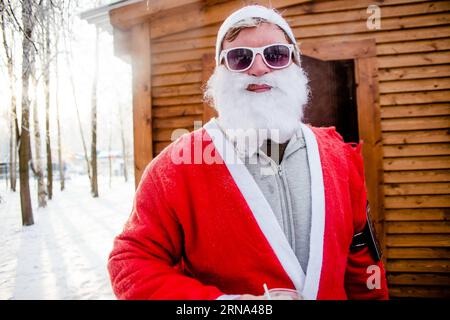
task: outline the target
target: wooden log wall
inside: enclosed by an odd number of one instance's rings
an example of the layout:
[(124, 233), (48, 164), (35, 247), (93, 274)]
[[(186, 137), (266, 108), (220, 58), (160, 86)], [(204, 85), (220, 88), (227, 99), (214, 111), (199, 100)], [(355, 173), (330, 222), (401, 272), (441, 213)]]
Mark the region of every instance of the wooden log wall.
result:
[[(294, 4), (289, 0), (289, 6), (280, 10), (291, 25), (300, 44), (312, 41), (340, 41), (372, 38), (376, 40), (379, 75), (382, 138), (384, 157), (384, 194), (387, 267), (391, 298), (430, 297), (450, 297), (450, 221), (450, 134), (450, 1), (391, 0), (377, 1), (361, 1), (343, 0)], [(167, 24), (164, 17), (152, 21), (151, 68), (153, 135), (154, 156), (170, 143), (172, 131), (178, 128), (192, 130), (194, 121), (202, 121), (202, 56), (206, 53), (214, 53), (215, 37), (221, 21), (177, 33), (170, 33), (170, 28), (177, 30), (177, 24), (190, 23), (201, 15), (193, 5), (191, 12), (188, 8)], [(367, 6), (376, 3), (381, 9), (381, 30), (368, 30), (366, 23), (368, 15)]]

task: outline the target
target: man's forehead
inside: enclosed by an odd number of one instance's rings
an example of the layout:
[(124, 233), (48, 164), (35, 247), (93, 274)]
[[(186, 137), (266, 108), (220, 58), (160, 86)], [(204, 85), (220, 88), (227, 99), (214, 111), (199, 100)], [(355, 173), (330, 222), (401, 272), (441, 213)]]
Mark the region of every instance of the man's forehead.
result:
[(276, 25), (272, 23), (267, 22), (263, 22), (258, 25), (250, 27), (244, 27), (239, 33), (236, 38), (231, 41), (224, 39), (222, 46), (223, 49), (242, 46), (253, 47), (258, 47), (267, 45), (275, 43), (289, 43), (286, 38), (284, 31)]

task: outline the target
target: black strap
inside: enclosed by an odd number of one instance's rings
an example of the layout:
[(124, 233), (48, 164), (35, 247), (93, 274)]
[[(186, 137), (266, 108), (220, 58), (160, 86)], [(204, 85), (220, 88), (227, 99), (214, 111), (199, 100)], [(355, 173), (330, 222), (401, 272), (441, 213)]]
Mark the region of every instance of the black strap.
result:
[(354, 235), (353, 236), (352, 244), (351, 245), (350, 249), (352, 250), (356, 250), (364, 247), (368, 245), (367, 242), (367, 235), (365, 231), (366, 227), (365, 226), (364, 230)]
[(370, 214), (370, 207), (367, 201), (366, 210), (366, 224), (364, 228), (361, 232), (354, 234), (352, 242), (350, 248), (351, 251), (357, 251), (368, 246), (373, 258), (377, 262), (381, 260), (382, 253), (380, 247), (376, 234), (375, 230)]

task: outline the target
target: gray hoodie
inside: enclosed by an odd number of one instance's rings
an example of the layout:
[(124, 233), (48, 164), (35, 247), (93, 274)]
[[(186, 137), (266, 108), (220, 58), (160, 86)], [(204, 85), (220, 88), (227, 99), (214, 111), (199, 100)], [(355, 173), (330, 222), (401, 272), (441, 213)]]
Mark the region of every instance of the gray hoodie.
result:
[[(290, 140), (286, 148), (280, 164), (273, 159), (277, 154), (277, 152), (269, 157), (265, 151), (264, 146), (251, 156), (246, 156), (243, 160), (246, 166), (269, 203), (278, 221), (297, 257), (304, 271), (306, 273), (309, 256), (309, 251), (311, 220), (311, 201), (310, 174), (305, 142), (301, 128), (299, 127), (295, 134)], [(272, 142), (272, 151), (279, 146)]]

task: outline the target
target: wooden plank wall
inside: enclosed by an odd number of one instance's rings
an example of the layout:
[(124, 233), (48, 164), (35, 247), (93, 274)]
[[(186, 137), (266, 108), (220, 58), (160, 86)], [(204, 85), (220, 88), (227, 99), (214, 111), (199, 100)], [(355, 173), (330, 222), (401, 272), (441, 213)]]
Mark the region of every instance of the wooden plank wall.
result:
[[(358, 1), (342, 0), (293, 5), (281, 10), (292, 26), (299, 43), (320, 40), (340, 41), (372, 38), (376, 39), (379, 80), (384, 160), (386, 239), (387, 270), (391, 296), (397, 298), (420, 297), (450, 297), (450, 272), (449, 268), (450, 248), (450, 208), (450, 134), (450, 1), (391, 0), (379, 1)], [(202, 54), (214, 52), (215, 38), (219, 23), (203, 27), (152, 39), (152, 103), (154, 154), (158, 154), (169, 143), (172, 131), (177, 128), (193, 129), (193, 121), (202, 121)], [(366, 20), (369, 15), (366, 11), (369, 4), (378, 4), (381, 9), (381, 30), (368, 30)]]

